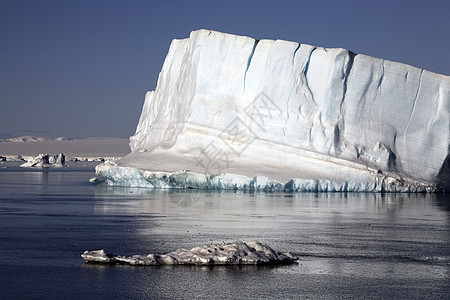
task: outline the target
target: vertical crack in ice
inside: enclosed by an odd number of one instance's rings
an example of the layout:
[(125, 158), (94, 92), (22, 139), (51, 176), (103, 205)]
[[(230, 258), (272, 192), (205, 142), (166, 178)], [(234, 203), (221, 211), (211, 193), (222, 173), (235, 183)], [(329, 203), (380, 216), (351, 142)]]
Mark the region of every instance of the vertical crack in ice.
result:
[(313, 47), (309, 54), (309, 56), (307, 62), (303, 71), (303, 75), (305, 84), (307, 89), (308, 90), (313, 102), (315, 103), (315, 101), (313, 93), (309, 85), (309, 84), (308, 80), (307, 75), (309, 68), (310, 63), (313, 52), (317, 49), (317, 47)]
[(419, 93), (421, 87), (423, 71), (424, 71), (422, 68), (421, 70), (418, 81), (418, 85), (415, 96), (413, 100), (412, 108), (409, 116), (409, 120), (405, 130), (405, 137), (407, 134), (408, 130), (411, 123), (412, 116), (415, 110), (416, 106), (416, 104)]
[(292, 90), (291, 90), (288, 97), (286, 105), (286, 119), (282, 129), (283, 136), (285, 136), (286, 135), (285, 130), (286, 127), (289, 119), (290, 117), (289, 111), (290, 101), (292, 93)]
[(340, 105), (339, 112), (339, 117), (338, 121), (335, 126), (334, 137), (334, 145), (336, 153), (338, 152), (340, 141), (341, 129), (343, 129), (338, 127), (340, 126), (344, 127), (344, 123), (343, 116), (344, 116), (343, 109), (344, 102), (347, 95), (348, 89), (348, 82), (351, 70), (352, 70), (354, 62), (354, 60), (357, 54), (351, 51), (348, 51), (348, 61), (346, 65), (345, 70), (343, 74), (344, 79), (343, 84), (343, 94)]
[(378, 88), (382, 89), (381, 88), (381, 84), (382, 85), (384, 79), (385, 67), (385, 60), (382, 60), (382, 73), (379, 80), (378, 84)]
[[(295, 88), (295, 79), (293, 85), (294, 85), (289, 94), (286, 105), (286, 119), (282, 129), (283, 136), (285, 136), (286, 135), (285, 130), (286, 127), (289, 119), (290, 117), (289, 109), (290, 105), (290, 101), (292, 93), (292, 92)], [(296, 54), (301, 45), (299, 43), (294, 51), (292, 58), (292, 76), (294, 76), (293, 73), (295, 71), (294, 67)]]
[(256, 49), (256, 47), (259, 42), (258, 38), (257, 40), (256, 38), (251, 52), (248, 59), (246, 69), (244, 75), (244, 90), (245, 92), (246, 82), (246, 76), (251, 63), (252, 58)]
[(380, 99), (382, 99), (382, 84), (384, 79), (385, 71), (385, 60), (382, 60), (382, 69), (381, 67), (382, 72), (379, 80), (377, 88), (379, 92)]
[(343, 93), (343, 97), (341, 103), (341, 109), (344, 102), (348, 89), (348, 81), (351, 70), (353, 66), (354, 60), (356, 56), (356, 54), (350, 51), (349, 50), (348, 56), (349, 54), (349, 58), (346, 69), (344, 73)]
[(295, 62), (295, 60), (296, 54), (301, 45), (300, 43), (299, 43), (293, 54), (292, 63), (293, 66)]
[[(314, 95), (309, 85), (308, 79), (307, 76), (309, 69), (310, 63), (312, 56), (313, 52), (317, 49), (317, 47), (313, 47), (310, 52), (306, 63), (304, 69), (302, 73), (302, 77), (305, 84), (306, 91), (308, 92), (312, 102), (316, 108), (316, 112), (317, 110), (317, 105), (315, 100)], [(314, 126), (314, 117), (311, 116), (310, 119), (311, 125), (310, 123), (309, 138), (309, 143), (312, 148), (311, 144), (313, 140), (312, 135), (312, 129)], [(307, 94), (305, 92), (305, 95), (307, 99), (309, 98)], [(310, 115), (314, 115), (317, 113), (313, 113)]]

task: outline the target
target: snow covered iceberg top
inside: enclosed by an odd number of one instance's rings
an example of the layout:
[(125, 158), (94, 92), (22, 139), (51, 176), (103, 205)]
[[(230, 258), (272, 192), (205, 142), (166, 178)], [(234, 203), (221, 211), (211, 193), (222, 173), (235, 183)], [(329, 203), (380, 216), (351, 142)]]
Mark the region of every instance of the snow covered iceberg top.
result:
[(329, 49), (280, 40), (261, 40), (206, 30), (191, 32), (189, 39), (173, 40), (159, 77), (156, 90), (147, 93), (136, 133), (130, 139), (131, 153), (111, 168), (129, 167), (148, 171), (171, 172), (182, 170), (209, 175), (229, 173), (252, 177), (263, 176), (282, 182), (297, 179), (325, 180), (342, 184), (350, 182), (369, 182), (380, 176), (448, 187), (450, 179), (449, 139), (450, 77), (434, 73), (403, 64), (353, 53), (344, 49)]

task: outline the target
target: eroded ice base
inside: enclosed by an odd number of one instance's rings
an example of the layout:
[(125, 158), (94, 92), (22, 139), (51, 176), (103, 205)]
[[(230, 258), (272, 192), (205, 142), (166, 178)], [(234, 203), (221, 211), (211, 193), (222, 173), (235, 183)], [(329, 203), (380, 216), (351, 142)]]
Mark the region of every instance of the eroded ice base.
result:
[[(150, 188), (169, 189), (173, 188), (184, 189), (229, 190), (241, 190), (275, 192), (392, 192), (433, 192), (438, 191), (436, 185), (380, 173), (375, 170), (358, 171), (356, 170), (352, 173), (347, 173), (334, 179), (313, 177), (301, 178), (292, 178), (283, 182), (264, 176), (246, 176), (244, 171), (237, 173), (227, 173), (215, 175), (210, 175), (194, 172), (190, 170), (182, 170), (174, 172), (141, 170), (137, 168), (118, 166), (114, 161), (96, 166), (96, 177), (91, 178), (91, 182), (101, 182), (106, 185), (117, 186)], [(253, 174), (262, 174), (257, 171), (251, 170)], [(342, 172), (346, 172), (342, 166)]]
[(113, 264), (118, 263), (134, 265), (245, 265), (276, 264), (289, 264), (295, 262), (299, 258), (289, 253), (285, 253), (277, 252), (267, 245), (258, 241), (246, 242), (237, 241), (235, 242), (195, 247), (189, 250), (182, 248), (176, 251), (165, 254), (154, 254), (142, 255), (124, 256), (107, 254), (104, 250), (86, 251), (80, 256), (87, 262)]

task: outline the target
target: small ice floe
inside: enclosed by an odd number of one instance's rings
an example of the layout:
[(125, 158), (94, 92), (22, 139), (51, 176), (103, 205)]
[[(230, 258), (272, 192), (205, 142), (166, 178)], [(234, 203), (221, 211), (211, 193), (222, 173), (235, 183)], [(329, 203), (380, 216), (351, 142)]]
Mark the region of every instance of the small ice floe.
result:
[(181, 249), (167, 254), (155, 254), (124, 256), (107, 254), (104, 250), (86, 251), (80, 256), (87, 262), (92, 263), (119, 264), (142, 265), (244, 265), (291, 264), (299, 259), (290, 253), (284, 253), (276, 251), (267, 245), (258, 241), (248, 242), (237, 241), (230, 243), (212, 244), (205, 246), (195, 247), (189, 250), (185, 249)]
[(63, 167), (65, 164), (65, 155), (61, 153), (61, 154), (52, 155), (46, 154), (39, 154), (37, 157), (31, 158), (25, 163), (20, 166), (22, 167), (33, 167), (38, 168), (59, 167)]
[(99, 177), (93, 176), (95, 177), (91, 177), (89, 180), (89, 182), (94, 183), (100, 183), (104, 181), (101, 177)]

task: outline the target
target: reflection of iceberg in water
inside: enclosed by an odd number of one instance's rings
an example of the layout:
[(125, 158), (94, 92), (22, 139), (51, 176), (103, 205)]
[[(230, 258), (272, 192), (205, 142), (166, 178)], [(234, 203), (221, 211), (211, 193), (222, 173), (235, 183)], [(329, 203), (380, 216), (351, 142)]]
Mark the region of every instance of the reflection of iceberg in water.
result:
[(193, 190), (181, 191), (170, 191), (167, 195), (171, 202), (179, 206), (185, 207), (194, 205), (199, 199), (201, 195), (201, 192), (197, 190), (191, 189)]
[(62, 186), (61, 183), (64, 177), (64, 172), (52, 171), (43, 170), (41, 171), (36, 171), (26, 172), (31, 175), (31, 179), (32, 185), (36, 192), (42, 193), (46, 193), (50, 191), (56, 192), (62, 192), (66, 190), (66, 187)]
[(49, 173), (46, 171), (42, 171), (38, 172), (30, 172), (31, 175), (32, 173), (33, 183), (35, 183), (40, 185), (43, 187), (48, 185), (49, 181)]
[(202, 194), (202, 191), (196, 189), (178, 190), (151, 189), (147, 189), (128, 187), (122, 187), (97, 185), (95, 190), (95, 194), (99, 196), (116, 195), (120, 196), (129, 195), (127, 196), (135, 195), (141, 197), (147, 196), (151, 197), (156, 196), (167, 200), (181, 207), (185, 207), (194, 205), (198, 201)]
[(126, 202), (129, 207), (142, 212), (149, 211), (165, 211), (171, 207), (166, 204), (171, 203), (179, 207), (190, 207), (191, 211), (200, 210), (212, 204), (216, 210), (227, 209), (235, 209), (230, 207), (230, 203), (237, 204), (236, 209), (247, 210), (269, 209), (269, 214), (271, 209), (289, 210), (293, 212), (314, 209), (324, 209), (336, 211), (355, 212), (366, 212), (371, 211), (378, 214), (395, 214), (401, 211), (406, 207), (415, 206), (422, 207), (422, 210), (407, 210), (407, 213), (422, 213), (428, 210), (434, 210), (436, 205), (446, 200), (447, 195), (436, 193), (411, 194), (405, 193), (293, 193), (281, 192), (277, 193), (232, 191), (227, 190), (209, 191), (197, 189), (150, 189), (96, 185), (95, 190), (96, 198), (104, 200), (113, 199)]

